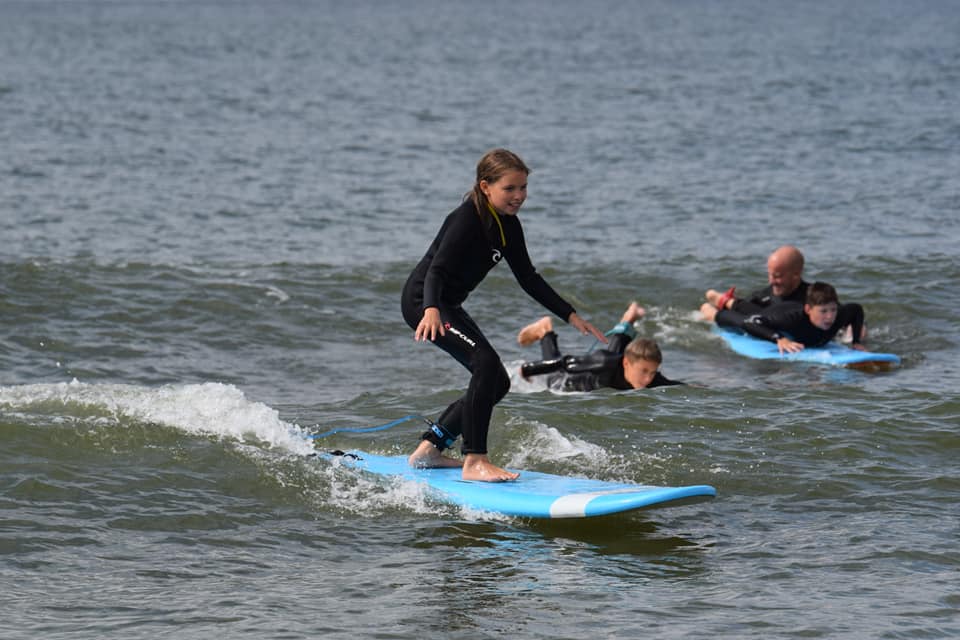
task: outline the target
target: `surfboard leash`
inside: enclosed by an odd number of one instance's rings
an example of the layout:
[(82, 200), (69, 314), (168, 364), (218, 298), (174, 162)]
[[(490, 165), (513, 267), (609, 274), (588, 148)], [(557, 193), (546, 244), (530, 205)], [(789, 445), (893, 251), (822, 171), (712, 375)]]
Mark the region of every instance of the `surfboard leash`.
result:
[(371, 427), (351, 428), (336, 428), (320, 434), (308, 434), (307, 438), (313, 440), (324, 438), (339, 433), (368, 433), (386, 430), (403, 423), (414, 419), (418, 419), (422, 420), (432, 427), (434, 423), (431, 420), (423, 416), (411, 414), (384, 424)]

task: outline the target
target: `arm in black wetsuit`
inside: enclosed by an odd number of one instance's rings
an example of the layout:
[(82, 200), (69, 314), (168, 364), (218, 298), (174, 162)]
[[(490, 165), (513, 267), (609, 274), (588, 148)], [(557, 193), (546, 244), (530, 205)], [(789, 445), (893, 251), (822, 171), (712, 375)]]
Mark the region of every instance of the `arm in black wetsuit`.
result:
[(762, 313), (749, 316), (743, 320), (742, 328), (748, 333), (754, 336), (768, 341), (775, 342), (784, 337), (784, 332), (801, 342), (799, 335), (804, 333), (804, 326), (810, 324), (802, 305), (786, 303), (771, 306)]
[(578, 356), (566, 356), (564, 360), (564, 367), (568, 373), (598, 372), (609, 372), (621, 369), (620, 364), (626, 347), (637, 334), (631, 322), (622, 321), (604, 335), (609, 338), (608, 344), (602, 349)]
[(865, 314), (861, 305), (857, 303), (847, 303), (839, 306), (837, 317), (831, 328), (834, 336), (842, 327), (850, 325), (852, 330), (852, 340), (853, 344), (861, 344), (862, 332), (865, 319)]
[(609, 338), (609, 342), (605, 350), (618, 354), (623, 354), (627, 346), (636, 336), (636, 331), (631, 322), (621, 321), (612, 329), (604, 334)]
[(490, 244), (486, 241), (483, 226), (471, 201), (466, 201), (447, 216), (423, 258), (417, 266), (412, 276), (423, 280), (423, 308), (461, 305), (469, 294), (496, 264)]
[(532, 298), (567, 322), (575, 309), (552, 288), (536, 270), (528, 254), (524, 236), (519, 220), (514, 216), (501, 216), (507, 243), (504, 249), (505, 256), (510, 267), (522, 289)]

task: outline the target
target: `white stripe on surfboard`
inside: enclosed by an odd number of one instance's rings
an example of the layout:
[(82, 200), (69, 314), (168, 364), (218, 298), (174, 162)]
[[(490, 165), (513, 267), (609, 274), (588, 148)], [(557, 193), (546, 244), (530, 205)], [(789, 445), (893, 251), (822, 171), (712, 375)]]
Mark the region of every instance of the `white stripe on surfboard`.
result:
[(641, 492), (648, 487), (640, 486), (607, 490), (594, 492), (571, 494), (557, 498), (550, 506), (550, 518), (577, 517), (584, 517), (586, 514), (586, 507), (595, 498), (607, 495)]

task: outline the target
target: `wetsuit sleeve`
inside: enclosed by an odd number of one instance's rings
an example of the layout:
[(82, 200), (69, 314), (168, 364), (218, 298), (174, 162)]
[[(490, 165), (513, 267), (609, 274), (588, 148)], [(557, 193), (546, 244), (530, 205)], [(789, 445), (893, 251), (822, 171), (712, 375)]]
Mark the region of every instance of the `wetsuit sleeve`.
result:
[(612, 329), (604, 334), (610, 339), (604, 350), (619, 354), (624, 353), (626, 347), (636, 335), (636, 331), (630, 322), (620, 322)]
[(784, 333), (793, 334), (802, 329), (804, 316), (803, 306), (791, 304), (778, 304), (769, 308), (762, 313), (750, 316), (743, 321), (743, 329), (747, 332), (756, 337), (774, 342), (784, 337)]
[(748, 301), (753, 304), (764, 306), (770, 304), (771, 292), (770, 286), (757, 290), (750, 294)]
[(467, 252), (473, 240), (472, 233), (462, 222), (463, 218), (458, 218), (452, 213), (445, 220), (434, 241), (433, 256), (424, 278), (424, 294), (423, 308), (434, 307), (439, 307), (443, 293), (444, 283), (450, 282), (455, 276), (451, 266), (456, 264), (456, 257)]
[(523, 290), (533, 299), (565, 321), (576, 310), (554, 290), (542, 277), (536, 270), (532, 263), (527, 250), (523, 233), (519, 221), (513, 216), (505, 216), (501, 219), (504, 223), (504, 230), (507, 237), (507, 244), (505, 248), (505, 256), (514, 275)]
[(771, 304), (771, 298), (770, 287), (755, 291), (746, 299), (741, 299), (735, 298), (733, 304), (729, 309), (747, 316), (760, 312)]
[(776, 330), (768, 325), (768, 321), (763, 317), (759, 315), (754, 315), (746, 318), (743, 323), (742, 328), (752, 336), (773, 342), (777, 342), (783, 336)]
[(847, 303), (840, 305), (834, 325), (837, 329), (850, 325), (852, 329), (852, 343), (857, 344), (861, 343), (862, 332), (865, 316), (864, 310), (860, 304), (856, 303)]

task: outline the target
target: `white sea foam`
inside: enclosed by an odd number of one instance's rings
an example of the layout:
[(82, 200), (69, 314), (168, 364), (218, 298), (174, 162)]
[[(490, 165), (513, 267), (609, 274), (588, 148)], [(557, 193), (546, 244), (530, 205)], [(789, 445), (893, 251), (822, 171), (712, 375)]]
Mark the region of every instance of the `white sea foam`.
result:
[(278, 411), (262, 403), (248, 399), (241, 390), (229, 384), (213, 383), (170, 385), (154, 388), (133, 385), (81, 383), (75, 380), (69, 383), (41, 384), (0, 387), (0, 407), (15, 413), (28, 413), (43, 405), (43, 413), (50, 414), (53, 404), (62, 404), (64, 408), (82, 406), (97, 413), (107, 413), (110, 417), (98, 415), (89, 418), (99, 424), (138, 421), (157, 424), (198, 435), (219, 437), (233, 442), (236, 449), (285, 487), (297, 487), (327, 509), (332, 508), (352, 513), (377, 514), (400, 508), (417, 513), (435, 513), (453, 508), (439, 502), (425, 484), (396, 479), (388, 481), (342, 467), (337, 457), (326, 463), (310, 463), (294, 473), (273, 454), (306, 456), (317, 453), (302, 427), (280, 419)]
[(603, 448), (573, 435), (566, 436), (555, 428), (541, 423), (535, 423), (533, 431), (528, 437), (526, 442), (521, 443), (507, 462), (507, 466), (514, 468), (533, 468), (537, 463), (566, 460), (576, 458), (582, 460), (586, 465), (591, 467), (601, 465), (605, 460), (607, 455)]
[(262, 403), (247, 399), (242, 391), (232, 385), (217, 383), (170, 385), (155, 388), (120, 384), (90, 384), (73, 381), (69, 383), (41, 384), (0, 387), (0, 403), (19, 410), (40, 403), (60, 402), (66, 405), (87, 405), (116, 415), (179, 429), (185, 432), (231, 438), (241, 441), (254, 440), (293, 453), (305, 455), (313, 451), (313, 445), (299, 426), (283, 421), (276, 410)]

